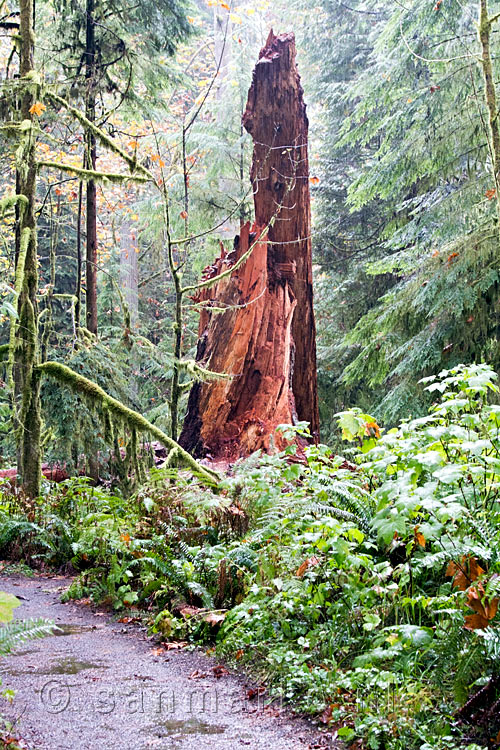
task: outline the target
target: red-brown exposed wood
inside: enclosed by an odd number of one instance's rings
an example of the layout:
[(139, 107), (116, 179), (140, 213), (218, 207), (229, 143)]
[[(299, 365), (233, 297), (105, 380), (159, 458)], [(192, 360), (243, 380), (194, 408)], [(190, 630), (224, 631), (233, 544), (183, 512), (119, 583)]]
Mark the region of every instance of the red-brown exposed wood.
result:
[(292, 333), (295, 346), (295, 363), (293, 371), (293, 388), (298, 418), (309, 422), (312, 434), (319, 434), (319, 420), (317, 394), (316, 342), (313, 306), (310, 199), (308, 155), (308, 122), (301, 84), (295, 61), (295, 42), (293, 33), (275, 36), (271, 29), (266, 45), (261, 51), (254, 73), (243, 121), (244, 126), (254, 140), (254, 151), (251, 174), (254, 188), (255, 219), (257, 224), (266, 226), (274, 215), (277, 205), (283, 206), (269, 232), (268, 266), (277, 271), (282, 264), (296, 264), (296, 270), (289, 280), (297, 303), (297, 311), (292, 322)]
[(319, 426), (317, 402), (315, 328), (312, 301), (312, 275), (309, 183), (307, 153), (307, 121), (298, 72), (295, 65), (295, 45), (292, 33), (275, 37), (272, 31), (255, 69), (243, 123), (254, 139), (254, 153), (251, 176), (254, 187), (255, 225), (245, 224), (232, 252), (227, 255), (223, 248), (220, 258), (205, 271), (205, 278), (214, 277), (234, 265), (256, 241), (255, 246), (248, 260), (211, 288), (204, 288), (194, 297), (203, 307), (200, 319), (197, 361), (209, 370), (231, 376), (210, 382), (196, 383), (189, 394), (188, 411), (180, 439), (181, 444), (196, 456), (208, 456), (216, 460), (233, 460), (259, 449), (269, 450), (271, 441), (280, 448), (284, 440), (275, 431), (278, 424), (307, 420), (316, 434)]

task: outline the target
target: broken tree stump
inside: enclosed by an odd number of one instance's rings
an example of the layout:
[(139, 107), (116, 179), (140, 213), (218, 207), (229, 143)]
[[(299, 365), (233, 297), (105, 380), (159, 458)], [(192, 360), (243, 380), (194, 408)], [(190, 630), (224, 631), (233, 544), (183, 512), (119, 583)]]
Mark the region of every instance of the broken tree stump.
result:
[(208, 370), (230, 376), (213, 381), (195, 383), (190, 392), (188, 410), (180, 440), (181, 445), (195, 456), (208, 456), (216, 460), (233, 460), (259, 449), (269, 450), (271, 439), (279, 448), (285, 443), (275, 431), (278, 424), (308, 421), (313, 435), (318, 435), (319, 425), (317, 394), (315, 326), (313, 309), (310, 204), (307, 146), (308, 124), (300, 79), (295, 62), (294, 34), (275, 35), (271, 32), (254, 71), (243, 123), (254, 142), (251, 178), (254, 190), (255, 224), (243, 226), (231, 253), (222, 255), (205, 272), (205, 279), (212, 278), (231, 267), (255, 244), (250, 257), (230, 275), (199, 291), (194, 300), (202, 305), (196, 361)]

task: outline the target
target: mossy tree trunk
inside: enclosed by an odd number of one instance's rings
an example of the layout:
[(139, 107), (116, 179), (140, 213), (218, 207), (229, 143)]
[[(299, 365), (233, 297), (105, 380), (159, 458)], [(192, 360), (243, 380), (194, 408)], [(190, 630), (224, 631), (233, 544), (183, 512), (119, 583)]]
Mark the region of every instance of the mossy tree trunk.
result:
[[(88, 179), (86, 187), (86, 328), (93, 333), (97, 334), (98, 325), (97, 316), (97, 188), (95, 179)], [(86, 118), (95, 125), (96, 115), (96, 76), (97, 70), (95, 28), (95, 0), (86, 0), (86, 38), (85, 61), (85, 98)], [(85, 167), (90, 170), (95, 171), (97, 154), (96, 135), (91, 129), (87, 129), (85, 139), (86, 146), (85, 161)]]
[(40, 375), (36, 369), (38, 362), (38, 311), (37, 307), (38, 273), (35, 202), (36, 198), (36, 138), (32, 122), (35, 115), (30, 111), (35, 103), (36, 86), (33, 79), (34, 67), (34, 0), (20, 0), (20, 84), (22, 88), (21, 116), (24, 123), (31, 123), (30, 127), (23, 128), (21, 136), (21, 147), (18, 152), (17, 175), (17, 194), (25, 197), (18, 202), (20, 207), (18, 227), (19, 245), (18, 259), (24, 256), (24, 268), (18, 268), (22, 283), (17, 306), (18, 314), (13, 359), (16, 394), (15, 422), (17, 441), (18, 473), (21, 479), (21, 486), (28, 496), (33, 497), (39, 495), (41, 474), (41, 449), (40, 445), (41, 425), (40, 392)]

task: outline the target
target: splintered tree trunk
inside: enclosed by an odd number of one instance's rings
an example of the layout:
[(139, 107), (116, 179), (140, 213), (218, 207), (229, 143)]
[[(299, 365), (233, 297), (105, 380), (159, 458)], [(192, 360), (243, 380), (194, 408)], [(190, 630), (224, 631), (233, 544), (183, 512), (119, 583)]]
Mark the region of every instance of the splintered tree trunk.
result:
[(289, 283), (297, 302), (297, 309), (292, 322), (292, 333), (295, 350), (292, 386), (298, 418), (309, 422), (312, 435), (319, 434), (319, 420), (317, 394), (315, 322), (313, 308), (311, 234), (308, 150), (308, 122), (300, 79), (295, 62), (295, 44), (293, 34), (284, 34), (277, 37), (271, 32), (255, 68), (243, 121), (244, 126), (254, 139), (254, 151), (251, 174), (254, 190), (255, 217), (257, 225), (267, 225), (275, 214), (277, 206), (283, 206), (269, 232), (269, 254), (268, 265), (271, 270), (296, 266)]
[(317, 435), (319, 424), (317, 402), (315, 327), (312, 302), (312, 270), (310, 228), (310, 204), (307, 147), (308, 125), (300, 80), (295, 63), (294, 34), (274, 35), (272, 30), (255, 68), (243, 123), (255, 142), (251, 177), (254, 188), (255, 226), (244, 225), (231, 253), (222, 255), (205, 273), (205, 281), (231, 268), (254, 243), (254, 248), (248, 260), (213, 286), (204, 286), (194, 298), (203, 306), (200, 321), (197, 360), (206, 369), (229, 376), (214, 381), (197, 383), (191, 388), (187, 414), (180, 440), (182, 445), (197, 456), (206, 456), (218, 460), (233, 460), (259, 449), (268, 450), (272, 442), (279, 446), (283, 444), (275, 428), (280, 424), (306, 420)]

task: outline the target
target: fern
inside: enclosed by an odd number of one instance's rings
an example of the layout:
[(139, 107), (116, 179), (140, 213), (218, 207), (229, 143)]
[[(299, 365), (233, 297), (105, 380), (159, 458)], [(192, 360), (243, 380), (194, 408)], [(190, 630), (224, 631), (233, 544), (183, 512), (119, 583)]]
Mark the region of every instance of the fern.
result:
[(214, 599), (212, 595), (205, 586), (200, 583), (196, 581), (188, 581), (186, 585), (188, 589), (202, 600), (204, 606), (208, 609), (213, 609), (215, 606)]
[(0, 654), (5, 655), (9, 653), (23, 643), (29, 640), (42, 638), (51, 635), (57, 627), (51, 622), (42, 618), (37, 619), (17, 620), (5, 624), (0, 627)]

